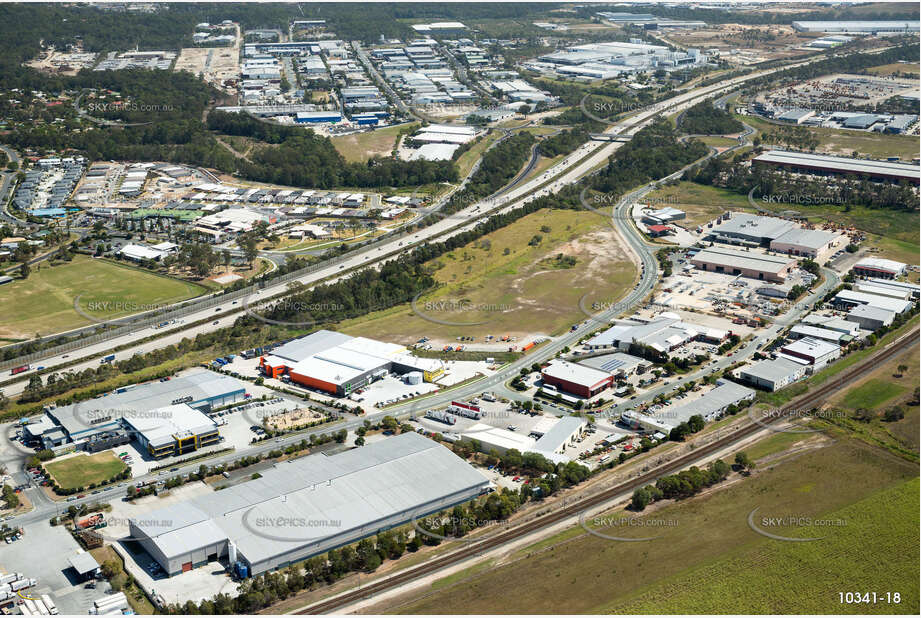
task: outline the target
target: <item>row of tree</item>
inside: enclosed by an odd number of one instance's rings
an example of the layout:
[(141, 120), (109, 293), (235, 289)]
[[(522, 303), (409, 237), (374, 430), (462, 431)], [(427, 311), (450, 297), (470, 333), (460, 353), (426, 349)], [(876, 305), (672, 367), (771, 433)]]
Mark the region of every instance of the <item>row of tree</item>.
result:
[(831, 178), (794, 174), (760, 165), (740, 165), (748, 156), (741, 154), (729, 159), (714, 157), (701, 166), (688, 169), (682, 179), (729, 190), (746, 195), (754, 189), (753, 197), (757, 200), (783, 200), (785, 196), (797, 196), (795, 201), (788, 203), (788, 208), (808, 210), (810, 206), (839, 205), (846, 211), (854, 205), (903, 211), (917, 211), (917, 196), (913, 188), (906, 183), (878, 183), (865, 178)]

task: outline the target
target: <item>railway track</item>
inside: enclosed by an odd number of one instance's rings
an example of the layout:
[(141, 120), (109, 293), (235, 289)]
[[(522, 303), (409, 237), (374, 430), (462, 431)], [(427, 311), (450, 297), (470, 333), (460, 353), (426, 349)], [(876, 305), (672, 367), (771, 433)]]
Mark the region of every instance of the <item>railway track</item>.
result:
[(353, 603), (442, 569), (579, 514), (635, 489), (653, 482), (663, 475), (679, 471), (724, 448), (765, 429), (765, 425), (785, 419), (794, 411), (813, 409), (822, 404), (830, 395), (918, 342), (919, 329), (915, 328), (869, 357), (781, 408), (782, 414), (772, 415), (759, 423), (751, 422), (727, 435), (627, 481), (565, 506), (558, 510), (477, 542), (469, 544), (455, 551), (363, 587), (311, 605), (293, 613), (300, 614), (327, 614)]

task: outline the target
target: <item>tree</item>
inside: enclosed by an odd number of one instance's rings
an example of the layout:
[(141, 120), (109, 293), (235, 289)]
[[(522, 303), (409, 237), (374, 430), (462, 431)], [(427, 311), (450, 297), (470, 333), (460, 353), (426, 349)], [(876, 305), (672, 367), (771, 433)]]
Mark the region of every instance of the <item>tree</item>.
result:
[(883, 417), (884, 421), (889, 422), (894, 422), (903, 419), (905, 415), (904, 409), (900, 406), (894, 406), (887, 409)]
[(750, 459), (746, 452), (741, 451), (735, 455), (735, 465), (742, 469), (746, 473), (750, 473), (750, 471), (756, 467), (755, 462)]
[(899, 377), (903, 377), (905, 372), (908, 370), (908, 366), (904, 364), (899, 364), (897, 368), (898, 376)]
[(693, 415), (688, 421), (688, 425), (692, 434), (700, 431), (704, 428), (705, 422), (701, 415)]
[(253, 235), (247, 234), (242, 237), (238, 243), (242, 249), (246, 260), (250, 267), (252, 267), (254, 261), (258, 254), (258, 239)]
[(28, 263), (23, 263), (20, 269), (20, 277), (23, 281), (29, 277), (31, 271), (30, 267)]
[(364, 445), (365, 441), (364, 437), (360, 436), (359, 436), (355, 438), (354, 444), (359, 447)]
[(635, 489), (631, 502), (631, 509), (635, 511), (643, 511), (652, 500), (650, 493), (645, 487)]

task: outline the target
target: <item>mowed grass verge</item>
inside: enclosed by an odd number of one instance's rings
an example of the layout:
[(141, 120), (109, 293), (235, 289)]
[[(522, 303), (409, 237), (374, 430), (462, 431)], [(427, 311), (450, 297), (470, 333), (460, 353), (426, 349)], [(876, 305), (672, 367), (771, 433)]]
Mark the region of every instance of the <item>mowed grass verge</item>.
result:
[(62, 489), (74, 489), (80, 487), (87, 487), (93, 484), (98, 485), (107, 481), (125, 469), (127, 465), (111, 451), (103, 451), (92, 455), (80, 454), (57, 461), (47, 462), (44, 467)]
[[(850, 388), (832, 396), (827, 405), (843, 413), (828, 415), (826, 421), (869, 443), (880, 446), (901, 457), (917, 461), (919, 446), (919, 406), (911, 405), (914, 399), (913, 392), (919, 383), (919, 347), (914, 348), (880, 365)], [(888, 409), (899, 405), (905, 414), (904, 418), (887, 422), (882, 414)], [(876, 416), (867, 420), (856, 420), (853, 413), (860, 408), (874, 412)], [(900, 364), (908, 368), (904, 373), (897, 371)]]
[[(421, 296), (415, 303), (417, 314), (408, 303), (342, 323), (339, 328), (349, 334), (411, 343), (423, 336), (453, 339), (460, 336), (555, 334), (586, 317), (579, 308), (579, 299), (587, 293), (607, 299), (617, 299), (632, 285), (636, 275), (635, 268), (626, 258), (612, 230), (602, 217), (589, 213), (565, 210), (557, 211), (541, 210), (427, 263), (440, 287)], [(573, 257), (574, 263), (555, 260), (558, 254)]]
[[(103, 260), (78, 255), (70, 262), (34, 269), (28, 278), (0, 287), (0, 335), (14, 337), (31, 337), (38, 333), (44, 335), (61, 332), (89, 324), (90, 320), (75, 310), (74, 303), (77, 296), (83, 312), (101, 321), (109, 320), (200, 295), (206, 290), (203, 286)], [(99, 303), (94, 310), (93, 303)]]
[[(394, 606), (385, 602), (373, 608), (374, 612), (487, 614), (492, 613), (831, 613), (895, 611), (911, 613), (918, 608), (918, 509), (916, 466), (846, 437), (823, 448), (808, 450), (702, 496), (649, 509), (640, 516), (645, 526), (620, 526), (603, 529), (609, 535), (625, 537), (659, 536), (655, 540), (629, 543), (598, 538), (577, 527), (520, 552), (515, 560), (446, 586), (435, 584), (421, 593), (426, 596)], [(760, 536), (747, 525), (748, 514), (758, 506), (762, 516), (801, 515), (815, 519), (842, 516), (847, 524), (824, 532), (826, 540), (806, 543), (784, 543)], [(903, 602), (899, 608), (846, 607), (838, 605), (837, 590), (900, 590)], [(786, 536), (811, 536), (811, 530), (775, 526), (770, 532)], [(620, 509), (607, 515), (618, 518), (634, 516)], [(675, 522), (652, 529), (651, 523)]]

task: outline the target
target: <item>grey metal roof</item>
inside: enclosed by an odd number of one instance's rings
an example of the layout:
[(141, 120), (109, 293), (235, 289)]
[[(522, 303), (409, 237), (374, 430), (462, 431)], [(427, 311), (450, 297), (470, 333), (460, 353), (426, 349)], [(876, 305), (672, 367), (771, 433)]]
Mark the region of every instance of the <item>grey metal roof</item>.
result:
[(603, 381), (611, 379), (608, 373), (589, 367), (561, 360), (553, 360), (541, 371), (544, 375), (578, 384), (588, 387), (592, 387)]
[(856, 334), (857, 326), (853, 322), (849, 322), (842, 318), (831, 316), (825, 316), (818, 314), (809, 314), (801, 320), (802, 323), (836, 331), (848, 334)]
[(692, 262), (703, 262), (717, 264), (727, 267), (751, 269), (772, 273), (782, 272), (790, 263), (795, 261), (788, 257), (768, 255), (752, 251), (744, 251), (715, 246), (701, 251), (692, 258)]
[(316, 455), (278, 464), (257, 479), (179, 504), (147, 513), (137, 527), (152, 538), (167, 556), (174, 557), (188, 552), (191, 547), (202, 545), (197, 536), (203, 532), (213, 538), (219, 536), (213, 526), (232, 542), (250, 563), (258, 563), (276, 556), (317, 546), (326, 538), (350, 532), (377, 532), (376, 523), (404, 513), (408, 520), (419, 514), (413, 511), (435, 500), (487, 485), (488, 481), (477, 471), (446, 448), (415, 433), (406, 433), (332, 456)]
[(783, 379), (788, 378), (803, 370), (803, 365), (790, 360), (782, 358), (770, 359), (761, 361), (741, 370), (740, 375), (745, 376), (749, 376), (769, 382), (776, 383)]
[(72, 556), (69, 560), (70, 565), (81, 575), (92, 572), (101, 567), (89, 552), (84, 552)]
[(814, 110), (810, 110), (795, 108), (785, 112), (777, 117), (778, 119), (782, 120), (797, 121), (802, 118), (810, 115), (814, 113)]
[(859, 305), (848, 313), (848, 317), (853, 316), (883, 321), (884, 322), (892, 319), (896, 312), (883, 308), (870, 305)]
[(611, 373), (615, 373), (621, 370), (628, 370), (645, 362), (644, 359), (624, 353), (616, 352), (617, 353), (606, 354), (588, 359), (580, 360), (579, 364), (583, 365)]
[(721, 380), (716, 387), (699, 398), (659, 414), (658, 417), (666, 419), (669, 424), (676, 425), (689, 420), (692, 416), (699, 415), (706, 420), (712, 420), (714, 415), (730, 405), (738, 403), (743, 400), (754, 396), (756, 391), (728, 380)]
[(907, 311), (911, 308), (911, 301), (901, 300), (885, 296), (880, 296), (873, 294), (844, 289), (839, 292), (833, 299), (836, 304), (841, 304), (841, 302), (860, 304), (868, 304), (872, 306), (900, 313)]
[(144, 437), (151, 446), (156, 447), (172, 444), (175, 440), (175, 436), (185, 437), (215, 432), (217, 426), (216, 422), (200, 411), (183, 403), (151, 410), (149, 414), (138, 414), (125, 417), (125, 421), (136, 431)]
[[(181, 400), (193, 406), (206, 400), (245, 391), (246, 386), (235, 378), (203, 370), (162, 382), (157, 381), (136, 386), (122, 393), (116, 393), (86, 401), (54, 409), (51, 413), (70, 435), (86, 431), (97, 426), (89, 421), (111, 415), (114, 420), (132, 415), (137, 412), (145, 412), (173, 405)], [(107, 424), (99, 423), (98, 428), (103, 428)]]
[(774, 217), (769, 217), (744, 213), (732, 213), (731, 218), (713, 227), (713, 232), (725, 235), (740, 235), (746, 237), (776, 239), (789, 231), (795, 226), (793, 222)]
[(813, 230), (795, 227), (773, 240), (780, 243), (787, 243), (805, 247), (815, 250), (821, 249), (841, 234), (818, 230)]
[(321, 330), (287, 343), (272, 350), (272, 355), (295, 362), (299, 361), (349, 341), (353, 338), (337, 331)]
[(773, 150), (757, 156), (753, 161), (792, 165), (803, 165), (832, 171), (862, 173), (863, 174), (893, 176), (918, 181), (921, 177), (921, 170), (919, 166), (906, 163), (870, 160), (862, 160), (845, 157), (840, 157)]
[(540, 438), (536, 442), (534, 446), (534, 451), (540, 451), (555, 452), (562, 447), (571, 438), (574, 433), (582, 428), (587, 422), (581, 418), (574, 416), (563, 416)]
[(836, 342), (840, 342), (849, 339), (851, 336), (840, 331), (804, 324), (797, 324), (792, 327), (790, 333), (806, 337), (811, 337)]

